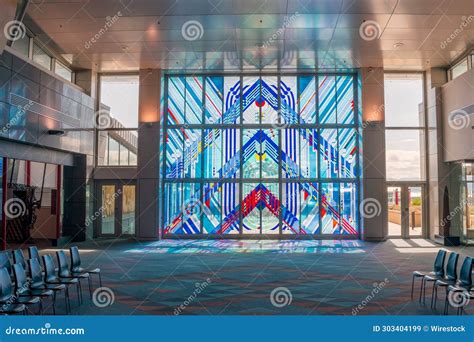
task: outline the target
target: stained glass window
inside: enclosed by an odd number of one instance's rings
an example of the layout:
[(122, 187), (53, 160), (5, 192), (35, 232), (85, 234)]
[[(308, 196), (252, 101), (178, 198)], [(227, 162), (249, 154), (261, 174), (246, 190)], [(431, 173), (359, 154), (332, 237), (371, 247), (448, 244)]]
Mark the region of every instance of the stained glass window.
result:
[(242, 76), (212, 75), (168, 76), (164, 105), (166, 114), (163, 152), (162, 231), (165, 236), (193, 235), (200, 236), (250, 236), (261, 235), (272, 236), (287, 235), (357, 236), (359, 232), (359, 148), (360, 138), (357, 114), (355, 76), (351, 74), (331, 75), (280, 75)]

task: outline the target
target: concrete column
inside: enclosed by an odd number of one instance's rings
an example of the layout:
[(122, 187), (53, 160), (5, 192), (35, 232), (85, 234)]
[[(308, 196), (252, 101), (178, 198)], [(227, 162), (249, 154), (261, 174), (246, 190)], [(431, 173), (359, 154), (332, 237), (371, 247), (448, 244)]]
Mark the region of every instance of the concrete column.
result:
[(75, 74), (75, 83), (83, 89), (85, 93), (93, 98), (95, 98), (97, 93), (97, 86), (98, 76), (96, 72), (92, 70), (88, 69), (87, 70), (77, 71)]
[(86, 197), (88, 173), (87, 160), (87, 155), (74, 155), (74, 166), (65, 166), (63, 183), (64, 189), (64, 212), (61, 237), (58, 243), (60, 246), (64, 243), (78, 241), (85, 241), (86, 237), (86, 228), (85, 224), (86, 216)]
[[(442, 91), (441, 86), (447, 82), (447, 77), (446, 70), (439, 68), (433, 68), (426, 73), (426, 89), (427, 99), (426, 99), (428, 140), (427, 141), (428, 165), (428, 216), (429, 238), (434, 240), (436, 235), (440, 233), (441, 224), (443, 213), (443, 200), (445, 187), (449, 185), (449, 176), (450, 172), (448, 164), (444, 163), (443, 134), (443, 128)], [(452, 224), (452, 231), (456, 228)], [(454, 193), (450, 191), (451, 198)]]
[(145, 240), (155, 239), (159, 239), (159, 223), (158, 206), (160, 202), (159, 195), (159, 160), (160, 138), (160, 116), (161, 110), (160, 106), (161, 90), (161, 70), (153, 69), (148, 69), (144, 70), (140, 70), (139, 79), (139, 120), (138, 139), (137, 192), (138, 203), (137, 232), (137, 238)]
[(362, 149), (363, 156), (362, 161), (363, 176), (361, 205), (360, 206), (361, 216), (362, 238), (368, 241), (381, 241), (386, 239), (388, 234), (387, 209), (386, 176), (385, 143), (384, 110), (384, 72), (383, 68), (361, 68), (360, 75), (362, 82), (362, 92), (361, 96), (362, 104), (362, 132), (363, 136)]

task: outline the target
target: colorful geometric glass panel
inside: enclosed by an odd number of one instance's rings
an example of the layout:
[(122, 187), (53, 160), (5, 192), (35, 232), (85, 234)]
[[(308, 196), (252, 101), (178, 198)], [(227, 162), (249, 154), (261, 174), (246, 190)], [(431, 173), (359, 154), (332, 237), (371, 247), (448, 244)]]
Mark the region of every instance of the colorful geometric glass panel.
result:
[(300, 227), (301, 233), (306, 234), (315, 234), (319, 233), (319, 229), (320, 225), (319, 220), (320, 216), (319, 215), (319, 188), (318, 183), (309, 183), (302, 182), (300, 185), (300, 216), (301, 214), (300, 223), (301, 221)]
[(339, 176), (338, 167), (338, 148), (337, 129), (321, 129), (320, 132), (320, 178), (335, 178)]
[(321, 212), (322, 234), (339, 234), (339, 188), (340, 187), (339, 183), (321, 183)]
[(329, 76), (319, 76), (319, 87), (318, 91), (319, 103), (319, 122), (323, 124), (336, 124), (336, 80), (335, 76)]
[(304, 75), (288, 76), (276, 75), (250, 76), (202, 75), (165, 77), (167, 93), (163, 98), (166, 115), (163, 136), (163, 183), (162, 230), (164, 235), (193, 235), (200, 234), (216, 236), (283, 235), (346, 235), (357, 236), (359, 231), (359, 190), (357, 186), (360, 175), (359, 155), (360, 135), (355, 124), (360, 111), (354, 102), (354, 75)]
[(300, 122), (303, 124), (315, 124), (317, 120), (316, 105), (316, 78), (313, 76), (303, 76), (299, 78), (299, 97), (298, 95), (299, 103), (299, 110)]

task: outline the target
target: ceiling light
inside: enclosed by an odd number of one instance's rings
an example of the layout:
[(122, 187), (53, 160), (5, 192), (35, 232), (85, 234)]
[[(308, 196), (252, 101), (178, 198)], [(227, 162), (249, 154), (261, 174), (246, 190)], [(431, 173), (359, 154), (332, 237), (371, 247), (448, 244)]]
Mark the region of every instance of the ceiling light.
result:
[(404, 46), (404, 43), (400, 42), (396, 43), (392, 46), (395, 48), (400, 48)]

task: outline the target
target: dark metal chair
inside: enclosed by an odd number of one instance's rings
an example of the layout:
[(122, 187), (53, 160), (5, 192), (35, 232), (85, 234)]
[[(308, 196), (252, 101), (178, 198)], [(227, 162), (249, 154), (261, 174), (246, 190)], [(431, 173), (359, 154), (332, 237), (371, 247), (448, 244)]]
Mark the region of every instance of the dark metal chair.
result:
[(0, 251), (0, 268), (5, 268), (10, 276), (11, 276), (12, 272), (12, 263), (10, 258), (10, 254), (11, 254), (9, 250), (4, 250), (6, 251)]
[(31, 305), (39, 305), (40, 313), (42, 309), (41, 301), (39, 297), (35, 296), (20, 296), (14, 293), (13, 287), (10, 275), (6, 268), (0, 268), (0, 302), (5, 308), (9, 308), (15, 305), (25, 305), (27, 308)]
[(461, 301), (470, 299), (470, 292), (472, 288), (472, 274), (474, 259), (470, 257), (466, 257), (464, 260), (460, 270), (459, 278), (454, 285), (442, 285), (446, 287), (446, 292), (444, 313), (448, 315), (449, 305), (449, 294), (451, 293), (460, 295), (461, 302), (459, 303), (458, 310), (459, 315), (459, 308), (462, 308), (466, 304)]
[(459, 257), (459, 254), (455, 252), (451, 252), (449, 256), (448, 261), (446, 267), (446, 272), (444, 277), (440, 277), (428, 276), (425, 277), (425, 281), (432, 281), (433, 283), (431, 302), (431, 307), (434, 311), (436, 308), (438, 287), (443, 286), (445, 284), (452, 285), (456, 283), (457, 279), (457, 265)]
[(29, 245), (28, 250), (29, 259), (33, 259), (37, 260), (39, 265), (41, 265), (41, 258), (39, 254), (38, 248), (35, 246), (30, 246)]
[(92, 299), (92, 291), (90, 278), (89, 274), (85, 273), (86, 274), (81, 274), (73, 275), (70, 271), (66, 255), (65, 255), (64, 251), (61, 250), (56, 252), (58, 263), (58, 275), (60, 278), (69, 279), (76, 279), (79, 281), (80, 299), (82, 303), (82, 292), (81, 279), (88, 279), (88, 282), (90, 294), (90, 295)]
[(68, 314), (68, 309), (70, 304), (69, 301), (69, 296), (68, 287), (63, 284), (48, 284), (44, 281), (43, 276), (44, 272), (42, 272), (41, 267), (37, 259), (30, 259), (26, 262), (28, 263), (30, 278), (31, 276), (31, 284), (30, 288), (33, 290), (52, 290), (54, 293), (54, 300), (56, 300), (56, 293), (64, 290), (65, 296), (66, 311)]
[(426, 292), (425, 283), (425, 276), (433, 276), (443, 278), (444, 276), (444, 264), (447, 252), (446, 250), (440, 248), (435, 259), (433, 271), (429, 272), (414, 271), (412, 277), (411, 298), (413, 301), (414, 286), (416, 278), (421, 278), (420, 291), (419, 298), (419, 302), (421, 302), (423, 296), (423, 304), (425, 301), (425, 296)]
[(26, 263), (26, 259), (21, 249), (17, 249), (13, 251), (13, 263), (16, 264), (21, 264), (24, 270), (26, 270), (27, 265)]
[(78, 246), (71, 246), (70, 248), (71, 270), (72, 274), (83, 274), (81, 273), (97, 274), (99, 279), (99, 286), (102, 287), (101, 272), (101, 268), (87, 269), (81, 267), (81, 261), (79, 251), (77, 247)]
[[(55, 314), (55, 298), (53, 290), (33, 289), (30, 288), (30, 282), (27, 277), (24, 269), (21, 264), (13, 264), (13, 270), (15, 281), (15, 292), (17, 296), (22, 297), (30, 297), (51, 298), (53, 306), (53, 314)], [(43, 310), (42, 300), (40, 300), (40, 314)]]
[[(52, 257), (49, 255), (43, 255), (43, 262), (45, 274), (44, 280), (46, 284), (51, 284), (56, 285), (61, 284), (67, 287), (74, 285), (76, 286), (78, 301), (79, 305), (81, 303), (80, 296), (80, 286), (78, 279), (68, 279), (62, 278), (57, 276), (54, 270), (55, 266)], [(69, 297), (69, 291), (68, 293), (68, 299)], [(69, 306), (69, 312), (70, 310), (70, 304)], [(68, 302), (69, 304), (69, 299)]]

